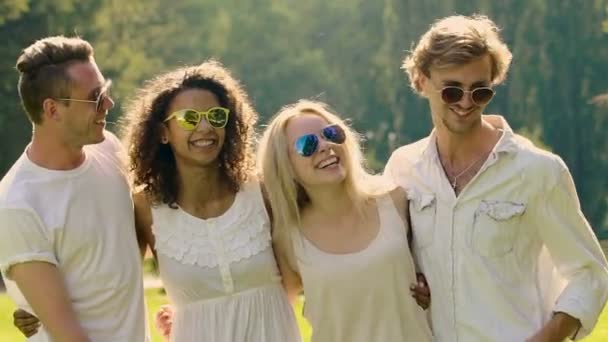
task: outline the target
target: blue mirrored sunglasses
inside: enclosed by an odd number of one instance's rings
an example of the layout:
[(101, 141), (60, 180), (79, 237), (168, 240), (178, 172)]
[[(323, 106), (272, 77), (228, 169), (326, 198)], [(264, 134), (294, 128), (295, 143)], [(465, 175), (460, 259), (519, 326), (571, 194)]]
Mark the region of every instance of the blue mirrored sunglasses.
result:
[[(319, 135), (315, 134), (308, 134), (300, 136), (296, 139), (295, 144), (295, 151), (300, 155), (305, 157), (309, 157), (313, 155), (317, 150), (319, 145)], [(339, 125), (335, 124), (325, 127), (321, 132), (320, 137), (329, 142), (336, 144), (340, 144), (344, 143), (345, 139), (345, 133), (343, 129)]]

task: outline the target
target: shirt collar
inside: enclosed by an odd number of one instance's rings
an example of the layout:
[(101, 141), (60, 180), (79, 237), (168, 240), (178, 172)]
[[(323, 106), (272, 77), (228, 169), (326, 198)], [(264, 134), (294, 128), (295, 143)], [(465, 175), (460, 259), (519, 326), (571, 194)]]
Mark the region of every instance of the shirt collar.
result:
[[(520, 145), (516, 138), (515, 134), (503, 116), (499, 115), (483, 115), (482, 119), (494, 127), (502, 130), (503, 134), (495, 146), (492, 152), (499, 153), (503, 152), (508, 153), (515, 152), (519, 149)], [(436, 132), (434, 128), (430, 134), (426, 145), (423, 150), (422, 154), (424, 158), (431, 158), (438, 157), (438, 154), (436, 144)]]

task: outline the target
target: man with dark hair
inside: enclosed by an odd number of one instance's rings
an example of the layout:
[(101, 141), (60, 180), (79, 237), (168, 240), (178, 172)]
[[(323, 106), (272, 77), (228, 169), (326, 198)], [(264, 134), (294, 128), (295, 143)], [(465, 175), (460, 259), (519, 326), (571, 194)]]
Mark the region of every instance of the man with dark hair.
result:
[(129, 188), (121, 162), (121, 147), (117, 138), (105, 130), (105, 119), (114, 102), (109, 94), (110, 81), (105, 79), (95, 62), (91, 45), (82, 39), (57, 36), (41, 39), (22, 51), (16, 66), (20, 73), (19, 92), (25, 112), (33, 125), (31, 142), (0, 183), (0, 270), (6, 281), (9, 294), (19, 307), (34, 313), (44, 326), (31, 340), (40, 341), (147, 341), (141, 265), (134, 228), (133, 205)]

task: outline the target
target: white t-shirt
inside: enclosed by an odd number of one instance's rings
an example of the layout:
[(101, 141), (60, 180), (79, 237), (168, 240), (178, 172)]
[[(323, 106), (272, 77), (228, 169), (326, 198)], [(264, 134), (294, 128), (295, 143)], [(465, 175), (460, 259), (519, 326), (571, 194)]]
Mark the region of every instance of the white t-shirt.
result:
[[(84, 147), (86, 160), (77, 169), (62, 171), (45, 169), (31, 162), (24, 152), (0, 182), (0, 269), (6, 281), (8, 293), (17, 306), (31, 312), (31, 308), (20, 293), (16, 285), (7, 275), (9, 268), (16, 264), (29, 261), (43, 261), (55, 264), (64, 276), (67, 289), (80, 323), (92, 341), (148, 341), (147, 333), (141, 264), (134, 227), (133, 204), (120, 157), (121, 145), (113, 134), (105, 132), (106, 139), (102, 143)], [(42, 328), (30, 341), (46, 341), (50, 340)]]

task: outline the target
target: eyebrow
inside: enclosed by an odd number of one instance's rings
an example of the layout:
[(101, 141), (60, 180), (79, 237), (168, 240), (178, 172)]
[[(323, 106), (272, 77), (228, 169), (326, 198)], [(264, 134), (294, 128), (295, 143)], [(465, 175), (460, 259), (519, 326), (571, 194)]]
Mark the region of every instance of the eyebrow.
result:
[(91, 90), (87, 96), (88, 99), (96, 100), (97, 96), (98, 96), (100, 91), (102, 87), (103, 86), (99, 86)]
[[(489, 81), (482, 80), (474, 82), (471, 86), (471, 90), (472, 89), (480, 87), (485, 87), (489, 86)], [(463, 85), (461, 82), (453, 80), (446, 80), (441, 83), (445, 86), (457, 86), (462, 87)]]
[(97, 98), (102, 90), (105, 88), (106, 90), (110, 88), (112, 81), (108, 79), (109, 80), (104, 80), (102, 84), (92, 89), (89, 93), (87, 97), (88, 99), (97, 100)]

